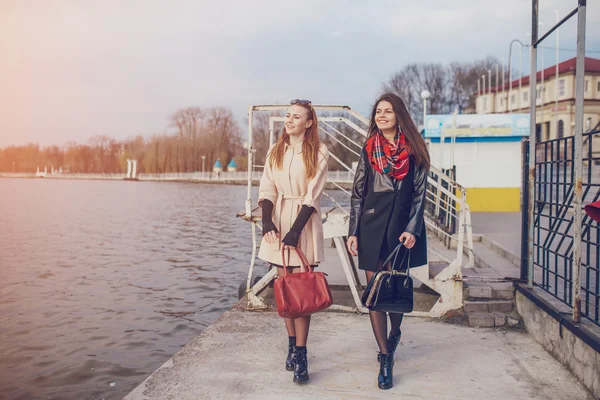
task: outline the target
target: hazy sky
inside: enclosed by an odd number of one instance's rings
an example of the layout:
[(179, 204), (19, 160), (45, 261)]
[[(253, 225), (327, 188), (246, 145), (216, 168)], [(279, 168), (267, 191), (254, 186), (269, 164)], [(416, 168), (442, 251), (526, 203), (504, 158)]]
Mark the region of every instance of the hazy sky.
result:
[[(243, 127), (248, 104), (285, 103), (296, 97), (307, 98), (318, 104), (347, 104), (364, 113), (380, 91), (382, 83), (407, 63), (469, 61), (491, 55), (508, 60), (508, 44), (514, 37), (527, 42), (526, 32), (530, 30), (531, 0), (388, 0), (322, 0), (318, 1), (250, 0), (241, 1), (165, 0), (0, 0), (0, 146), (31, 142), (61, 145), (70, 140), (85, 142), (93, 135), (104, 134), (120, 139), (139, 134), (148, 135), (169, 130), (168, 117), (173, 111), (186, 106), (230, 106)], [(600, 58), (600, 3), (589, 1), (587, 39), (588, 56)], [(542, 0), (540, 4), (544, 30), (555, 21), (555, 8), (563, 16), (576, 6), (577, 0)], [(576, 49), (576, 18), (560, 34), (562, 49)], [(546, 50), (546, 65), (554, 64), (554, 50)], [(574, 51), (563, 50), (561, 60), (576, 56)], [(554, 46), (554, 38), (546, 45)]]

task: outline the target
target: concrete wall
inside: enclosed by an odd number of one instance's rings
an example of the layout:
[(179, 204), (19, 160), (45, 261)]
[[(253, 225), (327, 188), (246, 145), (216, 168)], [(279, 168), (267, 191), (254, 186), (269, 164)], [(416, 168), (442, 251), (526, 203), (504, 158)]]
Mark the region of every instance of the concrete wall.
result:
[[(457, 176), (456, 181), (467, 189), (467, 201), (472, 211), (482, 211), (515, 212), (520, 210), (521, 166), (521, 141), (480, 141), (458, 142), (454, 144), (455, 148), (454, 162), (457, 170)], [(432, 142), (429, 146), (433, 166), (440, 167), (448, 168), (451, 162), (451, 143)]]
[[(600, 398), (600, 354), (566, 328), (562, 327), (562, 338), (560, 337), (560, 323), (517, 290), (516, 295), (517, 310), (523, 320), (526, 329), (545, 349), (574, 374), (579, 381), (593, 394), (594, 398)], [(547, 296), (549, 302), (556, 301), (538, 289), (542, 296)], [(589, 322), (591, 329), (600, 329)], [(567, 313), (564, 318), (572, 318)], [(557, 307), (561, 307), (560, 303)]]

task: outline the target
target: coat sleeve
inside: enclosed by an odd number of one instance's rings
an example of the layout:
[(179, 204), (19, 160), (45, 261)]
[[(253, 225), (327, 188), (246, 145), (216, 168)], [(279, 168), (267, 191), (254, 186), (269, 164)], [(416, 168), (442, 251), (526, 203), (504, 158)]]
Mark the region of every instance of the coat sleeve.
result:
[(362, 214), (362, 209), (366, 192), (367, 184), (367, 160), (366, 150), (363, 148), (359, 157), (357, 169), (355, 173), (351, 196), (350, 203), (350, 214), (349, 231), (348, 236), (358, 236), (359, 221)]
[(414, 178), (412, 200), (409, 217), (409, 222), (405, 230), (419, 238), (424, 229), (424, 212), (428, 171), (421, 168), (417, 168), (416, 167)]
[(259, 195), (258, 204), (260, 207), (263, 200), (268, 200), (275, 204), (277, 200), (278, 194), (273, 175), (273, 171), (269, 161), (269, 155), (273, 147), (271, 147), (265, 159), (265, 164), (259, 186)]
[(315, 207), (315, 203), (319, 203), (326, 182), (328, 177), (328, 169), (329, 151), (326, 145), (322, 144), (320, 145), (318, 158), (316, 175), (308, 182), (307, 192), (304, 200), (302, 204), (311, 207)]

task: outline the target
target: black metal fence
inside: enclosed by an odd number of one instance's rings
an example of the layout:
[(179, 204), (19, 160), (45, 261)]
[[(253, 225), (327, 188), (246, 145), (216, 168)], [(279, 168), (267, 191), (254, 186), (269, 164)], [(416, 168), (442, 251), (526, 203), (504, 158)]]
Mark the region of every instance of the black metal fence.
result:
[[(574, 209), (575, 188), (574, 137), (570, 136), (536, 143), (535, 156), (533, 224), (533, 284), (570, 306), (574, 306), (574, 289), (573, 259), (574, 249), (579, 245), (581, 257), (580, 279), (581, 315), (600, 326), (599, 310), (600, 292), (600, 224), (589, 217), (581, 210)], [(583, 161), (582, 180), (582, 197), (584, 205), (600, 200), (600, 130), (583, 133), (582, 157)], [(527, 157), (529, 144), (527, 139), (524, 144), (523, 185), (523, 229), (524, 235), (522, 255), (522, 278), (527, 277), (527, 203), (529, 174)], [(575, 240), (575, 212), (582, 212), (581, 240)]]

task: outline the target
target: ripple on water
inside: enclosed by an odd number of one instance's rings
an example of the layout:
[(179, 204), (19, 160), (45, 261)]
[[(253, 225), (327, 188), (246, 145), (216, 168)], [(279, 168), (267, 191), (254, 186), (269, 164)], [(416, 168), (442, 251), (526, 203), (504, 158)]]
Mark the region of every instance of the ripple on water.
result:
[[(0, 274), (0, 347), (0, 392), (12, 399), (22, 398), (85, 399), (90, 398), (121, 399), (237, 300), (237, 286), (246, 278), (251, 247), (247, 231), (247, 223), (233, 217), (244, 205), (246, 187), (136, 182), (0, 179), (1, 207), (0, 253), (4, 259)], [(214, 198), (228, 199), (228, 202), (215, 202)]]

